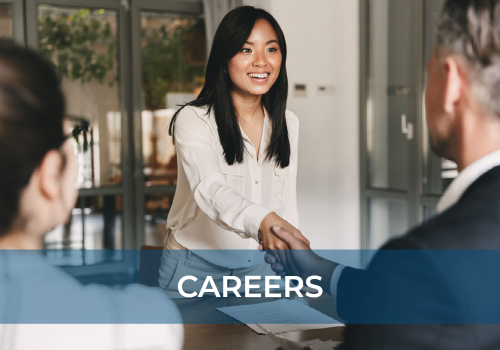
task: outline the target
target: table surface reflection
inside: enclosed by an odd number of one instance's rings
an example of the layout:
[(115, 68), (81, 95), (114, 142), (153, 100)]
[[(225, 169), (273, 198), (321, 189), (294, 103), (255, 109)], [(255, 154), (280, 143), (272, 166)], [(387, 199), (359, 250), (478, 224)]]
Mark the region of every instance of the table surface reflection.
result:
[[(270, 336), (257, 334), (244, 324), (237, 323), (230, 317), (215, 309), (220, 307), (251, 304), (277, 300), (277, 298), (258, 298), (254, 299), (233, 297), (227, 298), (203, 297), (205, 298), (181, 299), (174, 299), (180, 310), (184, 321), (185, 334), (184, 345), (185, 350), (203, 349), (208, 350), (214, 349), (221, 350), (231, 349), (252, 350), (276, 349), (278, 345)], [(288, 339), (296, 341), (303, 341), (315, 339), (341, 341), (344, 327), (334, 327), (322, 329), (292, 332), (280, 334)], [(334, 299), (327, 295), (317, 298), (292, 298), (339, 320), (336, 312)], [(199, 324), (206, 321), (206, 324)]]

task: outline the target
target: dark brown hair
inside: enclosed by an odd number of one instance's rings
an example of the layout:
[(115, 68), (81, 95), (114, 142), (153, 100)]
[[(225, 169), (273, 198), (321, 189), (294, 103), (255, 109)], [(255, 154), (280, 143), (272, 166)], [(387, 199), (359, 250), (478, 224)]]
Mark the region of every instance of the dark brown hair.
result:
[(481, 102), (486, 113), (500, 117), (500, 0), (448, 0), (445, 4), (438, 28), (437, 37), (437, 45), (443, 55), (455, 54), (461, 56), (465, 61), (468, 75), (470, 79), (475, 96)]
[(7, 39), (0, 39), (0, 235), (6, 233), (11, 227), (18, 215), (21, 193), (28, 183), (34, 171), (39, 165), (47, 153), (51, 150), (60, 148), (64, 141), (63, 122), (65, 107), (64, 99), (57, 76), (51, 65), (39, 56), (36, 52), (22, 47)]

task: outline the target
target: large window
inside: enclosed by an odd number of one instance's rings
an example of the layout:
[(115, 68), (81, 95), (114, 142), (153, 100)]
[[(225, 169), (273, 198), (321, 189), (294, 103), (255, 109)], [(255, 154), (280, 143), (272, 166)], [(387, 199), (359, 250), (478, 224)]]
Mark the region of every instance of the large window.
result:
[(117, 53), (118, 40), (117, 33), (117, 22), (118, 16), (116, 11), (96, 8), (75, 8), (47, 5), (38, 5), (38, 35), (39, 49), (43, 56), (52, 61), (61, 79), (66, 99), (68, 117), (73, 121), (74, 125), (83, 129), (77, 143), (80, 169), (81, 187), (86, 188), (119, 185), (121, 181), (121, 144), (120, 79), (118, 70), (119, 60)]
[(142, 127), (144, 178), (145, 186), (170, 185), (175, 184), (177, 172), (177, 165), (172, 138), (168, 136), (167, 130), (172, 117), (179, 105), (184, 104), (196, 98), (204, 84), (206, 53), (205, 27), (203, 18), (199, 15), (181, 15), (164, 12), (141, 12), (140, 16), (141, 24), (141, 58), (143, 110), (141, 115)]
[[(61, 80), (67, 104), (67, 116), (81, 132), (74, 140), (79, 166), (79, 186), (83, 189), (95, 189), (108, 186), (119, 186), (122, 182), (121, 139), (120, 82), (118, 70), (119, 60), (117, 52), (118, 41), (117, 30), (118, 11), (98, 8), (81, 7), (77, 8), (42, 4), (37, 6), (38, 36), (38, 46), (42, 55), (53, 63)], [(45, 246), (50, 249), (114, 249), (123, 247), (122, 215), (115, 209), (122, 207), (120, 196), (110, 195), (87, 197), (82, 193), (68, 223), (45, 235)]]
[(13, 36), (13, 8), (12, 4), (10, 4), (0, 3), (0, 37), (5, 37), (12, 38)]
[[(144, 243), (162, 245), (165, 234), (166, 218), (172, 202), (177, 178), (175, 148), (168, 134), (168, 124), (179, 105), (195, 98), (203, 86), (207, 53), (202, 1), (105, 0), (0, 0), (0, 36), (11, 37), (36, 49), (53, 64), (61, 80), (67, 103), (67, 116), (79, 133), (73, 140), (79, 163), (79, 198), (70, 218), (66, 224), (56, 228), (45, 236), (45, 246), (53, 250), (50, 257), (55, 264), (69, 266), (123, 266), (125, 254), (119, 254), (120, 249), (136, 249)], [(76, 259), (63, 254), (62, 249), (76, 249), (83, 253)], [(118, 252), (115, 254), (85, 254), (86, 250), (105, 249)]]
[[(178, 107), (196, 98), (204, 84), (206, 53), (205, 27), (203, 18), (199, 14), (191, 15), (182, 15), (165, 12), (153, 12), (145, 11), (140, 13), (141, 31), (141, 60), (143, 109), (141, 113), (142, 131), (143, 180), (146, 187), (165, 186), (172, 186), (176, 184), (177, 176), (177, 159), (172, 137), (168, 135), (169, 124)], [(160, 246), (166, 233), (165, 228), (167, 216), (174, 194), (153, 195), (145, 195), (145, 243)], [(179, 55), (172, 55), (174, 51), (184, 53)]]
[(195, 99), (203, 87), (207, 57), (207, 47), (202, 2), (189, 1), (179, 2), (163, 2), (160, 8), (156, 0), (143, 0), (132, 4), (131, 12), (132, 20), (132, 40), (134, 49), (134, 80), (140, 83), (134, 85), (133, 95), (135, 107), (134, 125), (136, 142), (141, 144), (141, 149), (136, 148), (136, 172), (135, 191), (137, 201), (136, 224), (135, 230), (138, 234), (138, 244), (162, 245), (166, 234), (166, 220), (173, 200), (177, 178), (177, 161), (175, 147), (168, 133), (169, 124), (179, 106)]
[(12, 38), (22, 44), (25, 44), (25, 21), (24, 17), (25, 13), (24, 0), (0, 0), (0, 38)]

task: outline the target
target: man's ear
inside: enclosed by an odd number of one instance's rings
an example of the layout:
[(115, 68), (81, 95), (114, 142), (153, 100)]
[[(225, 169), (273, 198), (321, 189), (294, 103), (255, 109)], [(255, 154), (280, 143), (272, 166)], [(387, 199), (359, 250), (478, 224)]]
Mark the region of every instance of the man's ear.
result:
[(444, 109), (447, 114), (453, 114), (454, 111), (462, 96), (462, 92), (463, 84), (465, 83), (463, 75), (461, 73), (461, 68), (457, 61), (453, 57), (449, 57), (444, 61), (443, 66), (446, 82), (445, 81), (444, 102)]
[(39, 167), (37, 170), (37, 174), (39, 179), (39, 187), (42, 195), (46, 198), (50, 200), (57, 198), (61, 195), (61, 185), (62, 157), (60, 153), (56, 150), (52, 150), (46, 154)]

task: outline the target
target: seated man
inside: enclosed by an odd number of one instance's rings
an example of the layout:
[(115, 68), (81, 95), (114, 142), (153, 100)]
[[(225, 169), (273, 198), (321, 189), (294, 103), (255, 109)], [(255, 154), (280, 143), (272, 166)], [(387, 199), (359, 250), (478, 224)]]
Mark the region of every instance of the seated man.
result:
[(388, 242), (375, 256), (366, 271), (345, 267), (317, 256), (303, 243), (285, 230), (276, 227), (274, 232), (290, 246), (293, 264), (280, 263), (269, 253), (265, 258), (278, 275), (321, 276), (324, 289), (336, 298), (339, 316), (347, 321), (344, 349), (500, 349), (500, 328), (498, 320), (500, 312), (500, 284), (497, 277), (500, 243), (500, 1), (448, 0), (445, 5), (439, 25), (435, 50), (427, 68), (429, 78), (426, 94), (426, 116), (435, 153), (456, 162), (460, 173), (444, 194), (438, 205), (439, 215), (401, 237)]

